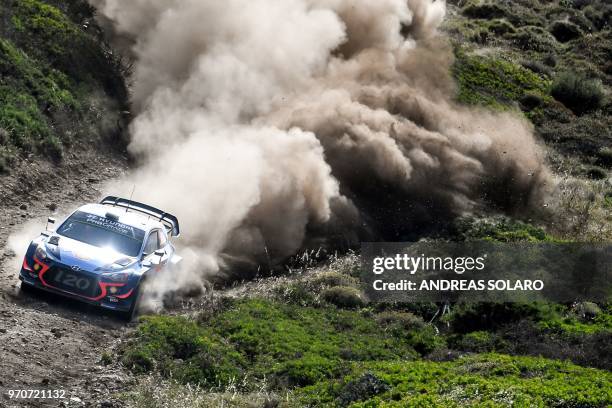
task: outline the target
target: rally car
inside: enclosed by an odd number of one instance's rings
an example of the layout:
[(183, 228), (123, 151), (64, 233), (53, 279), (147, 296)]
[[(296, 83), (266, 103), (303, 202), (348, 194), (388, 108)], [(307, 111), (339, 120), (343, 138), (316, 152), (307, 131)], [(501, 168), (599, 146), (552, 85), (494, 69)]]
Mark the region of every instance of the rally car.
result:
[(19, 277), (23, 289), (37, 288), (56, 293), (119, 312), (129, 320), (136, 316), (141, 295), (143, 282), (155, 274), (168, 273), (181, 260), (169, 238), (179, 236), (179, 224), (176, 217), (151, 206), (127, 199), (110, 196), (105, 198), (98, 204), (87, 204), (77, 209), (53, 231), (49, 231), (49, 225), (56, 222), (49, 217), (46, 231), (31, 242), (25, 255)]

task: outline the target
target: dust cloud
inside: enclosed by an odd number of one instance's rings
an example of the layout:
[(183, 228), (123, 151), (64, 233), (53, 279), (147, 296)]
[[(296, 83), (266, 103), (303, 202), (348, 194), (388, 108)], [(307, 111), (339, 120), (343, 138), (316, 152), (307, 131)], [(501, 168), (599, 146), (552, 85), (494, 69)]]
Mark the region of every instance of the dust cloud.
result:
[(131, 126), (131, 150), (141, 164), (129, 177), (108, 187), (111, 192), (128, 194), (136, 184), (137, 198), (177, 215), (182, 225), (181, 252), (187, 255), (181, 273), (165, 283), (180, 287), (228, 268), (226, 262), (266, 265), (276, 264), (306, 245), (356, 244), (362, 239), (400, 240), (469, 212), (484, 209), (514, 213), (536, 208), (547, 190), (549, 175), (529, 124), (517, 116), (460, 107), (453, 102), (455, 86), (449, 72), (454, 58), (449, 44), (437, 30), (445, 15), (445, 2), (428, 0), (226, 0), (90, 0), (104, 19), (112, 24), (115, 37), (123, 37), (135, 59), (132, 94), (135, 118)]

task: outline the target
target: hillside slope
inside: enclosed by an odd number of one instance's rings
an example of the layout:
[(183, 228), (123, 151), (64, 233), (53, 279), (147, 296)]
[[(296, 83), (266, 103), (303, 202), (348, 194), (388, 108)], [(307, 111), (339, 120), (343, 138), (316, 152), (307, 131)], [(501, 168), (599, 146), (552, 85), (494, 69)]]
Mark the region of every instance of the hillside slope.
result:
[(604, 179), (612, 164), (612, 133), (612, 101), (610, 97), (612, 80), (612, 5), (604, 0), (582, 1), (549, 1), (527, 0), (505, 1), (462, 0), (451, 2), (452, 17), (447, 20), (446, 30), (454, 41), (457, 52), (455, 74), (459, 87), (458, 99), (463, 103), (481, 105), (495, 109), (514, 109), (522, 111), (533, 123), (539, 136), (556, 152), (577, 160), (580, 165), (562, 169), (577, 175), (595, 179)]
[(66, 151), (102, 148), (112, 144), (122, 149), (125, 144), (123, 133), (128, 94), (123, 75), (125, 71), (120, 58), (114, 55), (104, 40), (102, 32), (95, 22), (93, 9), (84, 0), (55, 1), (27, 0), (0, 0), (0, 173), (8, 173), (20, 159), (32, 154), (57, 163), (61, 162)]

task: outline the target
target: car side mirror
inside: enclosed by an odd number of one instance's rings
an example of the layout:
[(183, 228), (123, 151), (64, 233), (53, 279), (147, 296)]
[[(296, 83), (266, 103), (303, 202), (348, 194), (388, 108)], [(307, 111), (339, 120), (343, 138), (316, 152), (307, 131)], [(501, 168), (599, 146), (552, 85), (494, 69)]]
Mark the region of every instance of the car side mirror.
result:
[(56, 221), (55, 218), (49, 217), (48, 217), (47, 221), (46, 230), (49, 231), (49, 227), (50, 225), (54, 225)]

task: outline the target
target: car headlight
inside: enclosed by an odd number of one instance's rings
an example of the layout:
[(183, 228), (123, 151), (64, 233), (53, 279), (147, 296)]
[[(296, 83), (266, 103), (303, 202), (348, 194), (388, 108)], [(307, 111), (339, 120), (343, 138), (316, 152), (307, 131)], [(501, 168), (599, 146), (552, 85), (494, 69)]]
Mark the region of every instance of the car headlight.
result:
[(35, 251), (35, 256), (38, 260), (42, 261), (47, 260), (48, 256), (46, 251), (45, 250), (40, 244)]
[(35, 256), (38, 260), (43, 261), (49, 260), (51, 254), (54, 258), (60, 259), (60, 254), (59, 250), (57, 246), (45, 247), (44, 244), (40, 244), (37, 248), (35, 252)]
[(105, 278), (115, 282), (125, 282), (129, 279), (130, 273), (122, 272), (118, 273), (114, 273), (106, 274), (104, 276)]

